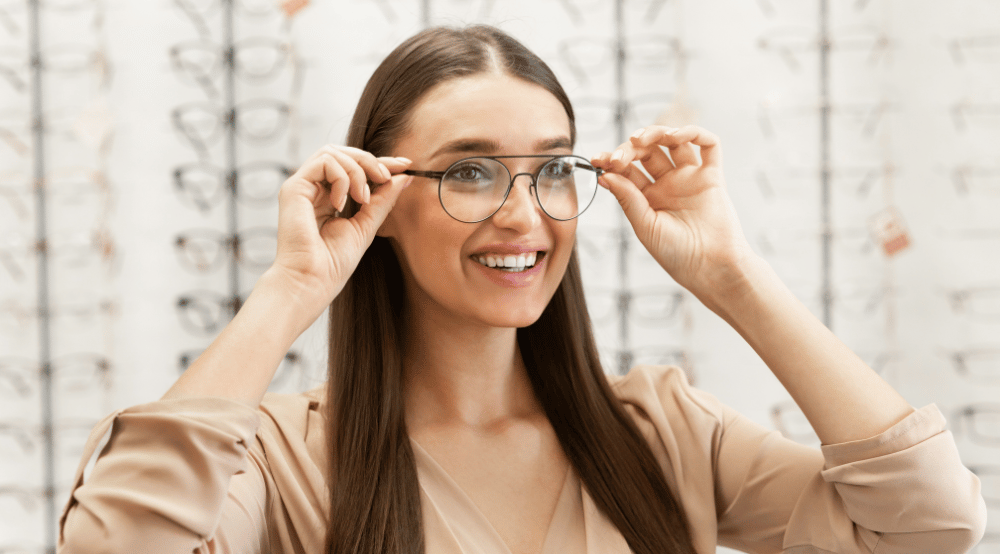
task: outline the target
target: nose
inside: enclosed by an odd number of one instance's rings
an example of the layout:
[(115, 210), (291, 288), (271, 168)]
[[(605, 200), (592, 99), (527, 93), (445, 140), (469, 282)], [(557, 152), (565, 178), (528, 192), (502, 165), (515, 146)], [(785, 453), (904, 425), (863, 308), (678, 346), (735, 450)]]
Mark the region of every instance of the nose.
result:
[[(491, 218), (496, 226), (509, 228), (523, 234), (528, 232), (540, 223), (542, 215), (538, 204), (533, 200), (531, 191), (532, 177), (529, 173), (520, 173), (513, 177), (510, 191), (502, 206)], [(518, 186), (518, 182), (521, 177), (521, 182), (522, 186)]]

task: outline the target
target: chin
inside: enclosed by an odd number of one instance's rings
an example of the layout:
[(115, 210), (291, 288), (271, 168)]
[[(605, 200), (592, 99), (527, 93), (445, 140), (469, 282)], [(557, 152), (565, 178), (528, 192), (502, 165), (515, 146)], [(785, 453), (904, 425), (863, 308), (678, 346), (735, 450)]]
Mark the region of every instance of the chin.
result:
[(544, 310), (544, 306), (541, 308), (530, 308), (526, 307), (513, 311), (500, 312), (500, 310), (491, 312), (487, 314), (483, 314), (484, 318), (481, 321), (492, 327), (515, 328), (521, 328), (529, 326), (535, 323), (540, 317)]

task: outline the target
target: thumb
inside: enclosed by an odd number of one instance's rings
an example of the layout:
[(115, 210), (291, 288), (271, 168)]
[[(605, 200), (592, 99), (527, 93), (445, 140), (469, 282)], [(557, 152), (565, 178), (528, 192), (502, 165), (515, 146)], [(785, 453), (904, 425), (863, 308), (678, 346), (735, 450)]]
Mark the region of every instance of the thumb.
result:
[(371, 239), (385, 220), (397, 201), (403, 190), (408, 187), (415, 177), (400, 174), (394, 176), (387, 182), (377, 186), (370, 196), (370, 201), (366, 204), (362, 204), (353, 218), (365, 236)]
[(618, 174), (606, 172), (600, 178), (608, 190), (615, 196), (622, 208), (626, 217), (634, 227), (637, 227), (641, 220), (650, 211), (650, 204), (645, 196), (632, 181)]

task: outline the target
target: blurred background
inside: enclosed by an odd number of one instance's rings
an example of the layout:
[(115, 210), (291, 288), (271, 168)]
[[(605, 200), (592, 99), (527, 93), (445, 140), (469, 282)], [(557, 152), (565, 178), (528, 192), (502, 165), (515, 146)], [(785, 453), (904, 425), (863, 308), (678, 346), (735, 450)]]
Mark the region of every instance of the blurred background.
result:
[[(998, 0), (704, 0), (148, 0), (0, 0), (0, 554), (51, 552), (56, 524), (85, 438), (96, 420), (115, 409), (158, 399), (226, 323), (275, 253), (276, 189), (307, 157), (325, 143), (342, 143), (356, 101), (373, 68), (398, 42), (429, 25), (490, 22), (520, 39), (551, 65), (574, 101), (579, 131), (578, 153), (586, 157), (613, 148), (639, 126), (698, 124), (720, 135), (724, 145), (726, 178), (747, 237), (812, 311), (917, 408), (934, 403), (945, 413), (965, 463), (982, 478), (990, 526), (976, 553), (1000, 553), (1000, 28)], [(603, 189), (579, 222), (578, 249), (606, 372), (618, 374), (639, 363), (679, 364), (692, 382), (759, 423), (817, 448), (820, 443), (784, 388), (735, 332), (672, 281), (638, 243), (610, 193)], [(296, 393), (325, 380), (326, 318), (320, 318), (287, 355), (270, 390)]]

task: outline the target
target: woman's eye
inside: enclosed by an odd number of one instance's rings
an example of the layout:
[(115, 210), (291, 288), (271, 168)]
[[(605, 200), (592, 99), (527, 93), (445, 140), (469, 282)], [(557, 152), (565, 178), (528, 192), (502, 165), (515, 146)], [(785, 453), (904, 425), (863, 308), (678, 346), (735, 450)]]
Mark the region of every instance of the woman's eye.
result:
[(573, 162), (566, 160), (557, 160), (546, 165), (543, 169), (543, 175), (552, 178), (567, 178), (571, 176), (575, 168), (575, 164)]
[(484, 168), (476, 164), (467, 164), (454, 168), (448, 173), (448, 178), (463, 181), (469, 181), (488, 180), (492, 178)]

